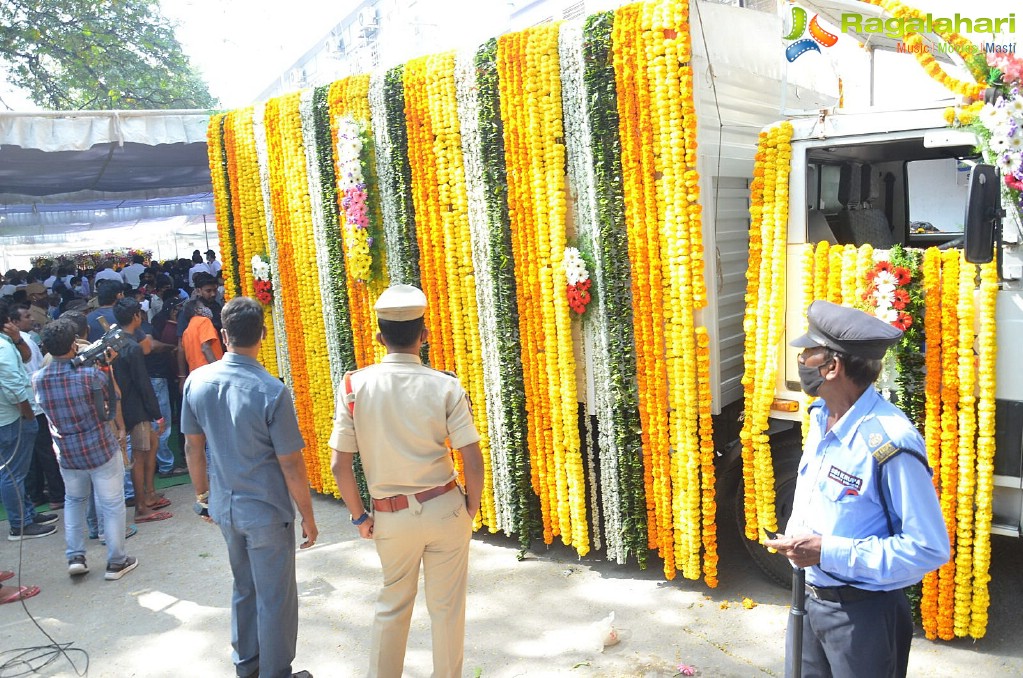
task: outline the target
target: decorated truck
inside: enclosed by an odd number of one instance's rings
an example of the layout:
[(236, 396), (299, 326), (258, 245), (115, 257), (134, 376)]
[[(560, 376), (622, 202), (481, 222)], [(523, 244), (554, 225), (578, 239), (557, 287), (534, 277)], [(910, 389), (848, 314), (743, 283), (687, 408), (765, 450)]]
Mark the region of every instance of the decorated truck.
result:
[[(857, 113), (830, 111), (773, 125), (762, 134), (751, 197), (750, 265), (747, 290), (744, 424), (741, 436), (744, 484), (739, 513), (752, 556), (774, 579), (790, 579), (789, 562), (757, 545), (757, 527), (776, 529), (789, 515), (808, 401), (800, 391), (795, 350), (787, 343), (806, 330), (805, 312), (811, 300), (822, 299), (863, 309), (905, 330), (904, 339), (887, 354), (878, 387), (916, 422), (923, 436), (953, 549), (952, 561), (922, 582), (921, 610), (928, 637), (983, 636), (986, 628), (991, 534), (1020, 537), (1023, 511), (1023, 389), (1017, 337), (1023, 317), (1020, 199), (1023, 175), (1023, 101), (1020, 91), (1020, 60), (1005, 49), (982, 49), (949, 31), (935, 36), (909, 32), (900, 37), (928, 73), (959, 96), (959, 106)], [(890, 16), (925, 27), (937, 22), (897, 2), (855, 3), (831, 1), (813, 4), (817, 13), (836, 24), (856, 12), (858, 27)], [(967, 65), (971, 78), (959, 81), (947, 70), (953, 61)], [(946, 55), (944, 66), (933, 55)]]
[[(818, 113), (838, 104), (840, 93), (834, 74), (786, 66), (783, 22), (777, 14), (698, 0), (651, 0), (592, 15), (581, 22), (550, 22), (493, 39), (473, 50), (432, 55), (211, 117), (208, 140), (227, 297), (245, 294), (262, 300), (269, 330), (260, 360), (294, 392), (312, 488), (337, 497), (327, 442), (343, 373), (379, 359), (373, 304), (389, 283), (415, 283), (427, 293), (430, 342), (422, 357), (435, 368), (455, 371), (472, 399), (484, 457), (486, 483), (477, 528), (517, 536), (523, 549), (558, 539), (584, 556), (596, 549), (617, 563), (658, 558), (666, 576), (718, 582), (717, 527), (720, 471), (728, 466), (728, 442), (741, 439), (743, 489), (736, 495), (748, 534), (777, 525), (799, 446), (800, 399), (792, 387), (783, 335), (798, 330), (812, 280), (826, 279), (861, 304), (856, 265), (868, 270), (886, 257), (915, 272), (915, 246), (953, 240), (950, 204), (931, 212), (907, 201), (906, 164), (926, 182), (971, 163), (976, 140), (950, 135), (940, 110), (845, 126), (846, 116)], [(886, 241), (867, 246), (848, 237), (845, 221), (868, 214), (876, 174), (894, 181), (879, 203), (891, 210)], [(812, 118), (762, 130), (786, 111), (812, 110)], [(986, 417), (990, 382), (982, 380), (978, 408)], [(958, 394), (956, 416), (967, 417), (969, 394)], [(955, 325), (964, 328), (985, 324), (981, 312)], [(953, 255), (940, 255), (950, 288)], [(955, 267), (963, 281), (963, 302), (968, 263)], [(936, 147), (919, 140), (947, 135)], [(981, 294), (973, 308), (989, 309)]]

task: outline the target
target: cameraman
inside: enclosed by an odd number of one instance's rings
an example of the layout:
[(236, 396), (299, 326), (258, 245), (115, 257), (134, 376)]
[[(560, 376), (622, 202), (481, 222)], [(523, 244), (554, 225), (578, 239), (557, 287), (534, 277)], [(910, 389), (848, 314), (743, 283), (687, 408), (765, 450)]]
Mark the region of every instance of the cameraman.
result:
[(65, 527), (69, 574), (75, 576), (87, 573), (85, 533), (86, 502), (90, 493), (90, 481), (95, 489), (96, 502), (103, 520), (108, 553), (105, 580), (117, 580), (138, 566), (138, 559), (126, 555), (124, 548), (125, 539), (124, 468), (119, 443), (107, 422), (116, 415), (109, 383), (99, 370), (91, 366), (73, 367), (71, 361), (77, 352), (75, 322), (61, 317), (44, 327), (43, 344), (55, 359), (37, 373), (33, 379), (37, 401), (47, 416), (65, 484)]

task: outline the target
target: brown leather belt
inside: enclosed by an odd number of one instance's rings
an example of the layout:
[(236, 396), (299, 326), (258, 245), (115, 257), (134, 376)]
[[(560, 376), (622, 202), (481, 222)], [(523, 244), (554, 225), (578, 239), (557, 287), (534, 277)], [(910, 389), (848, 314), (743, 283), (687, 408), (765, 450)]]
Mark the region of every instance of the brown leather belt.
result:
[[(381, 499), (373, 498), (372, 503), (375, 511), (386, 512), (394, 512), (403, 510), (409, 507), (408, 495), (397, 495)], [(421, 503), (445, 494), (457, 486), (456, 480), (452, 480), (446, 484), (428, 489), (412, 495)]]
[(824, 587), (816, 587), (806, 583), (806, 592), (818, 600), (841, 603), (851, 603), (885, 594), (888, 591), (879, 591), (860, 589), (852, 586)]

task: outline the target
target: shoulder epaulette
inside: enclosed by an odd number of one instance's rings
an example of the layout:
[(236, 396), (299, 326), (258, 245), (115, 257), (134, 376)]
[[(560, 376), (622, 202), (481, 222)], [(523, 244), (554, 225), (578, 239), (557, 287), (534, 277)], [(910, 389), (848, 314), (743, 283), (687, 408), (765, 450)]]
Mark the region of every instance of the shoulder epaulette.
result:
[(457, 379), (457, 375), (454, 371), (444, 370), (443, 370), (436, 368), (431, 367), (429, 368), (449, 376)]
[(871, 415), (863, 419), (859, 425), (859, 434), (877, 463), (882, 465), (903, 450), (895, 445), (884, 429), (881, 423), (875, 416)]

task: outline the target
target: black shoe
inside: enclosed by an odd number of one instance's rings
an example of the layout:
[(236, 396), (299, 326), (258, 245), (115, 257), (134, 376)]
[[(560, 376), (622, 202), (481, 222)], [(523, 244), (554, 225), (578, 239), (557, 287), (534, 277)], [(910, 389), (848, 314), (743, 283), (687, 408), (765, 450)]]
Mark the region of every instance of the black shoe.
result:
[(20, 528), (10, 528), (8, 539), (10, 541), (19, 541), (23, 539), (35, 538), (39, 538), (51, 535), (57, 532), (57, 528), (52, 525), (41, 525), (33, 523)]
[(188, 474), (188, 469), (183, 467), (174, 467), (170, 470), (165, 472), (157, 472), (158, 477), (166, 479), (169, 478), (182, 476)]
[(134, 497), (133, 498), (129, 498), (125, 500), (125, 506), (128, 507), (135, 507), (136, 505), (136, 501)]
[(68, 573), (72, 576), (76, 576), (86, 574), (89, 570), (87, 565), (85, 556), (79, 555), (71, 558), (68, 562)]
[(51, 525), (59, 520), (59, 516), (55, 514), (37, 513), (33, 519), (34, 524), (39, 525)]
[(117, 565), (108, 563), (105, 575), (105, 580), (118, 580), (138, 566), (138, 559), (128, 556), (124, 563)]
[(297, 672), (292, 674), (292, 678), (313, 678), (312, 674), (304, 669), (303, 671)]

